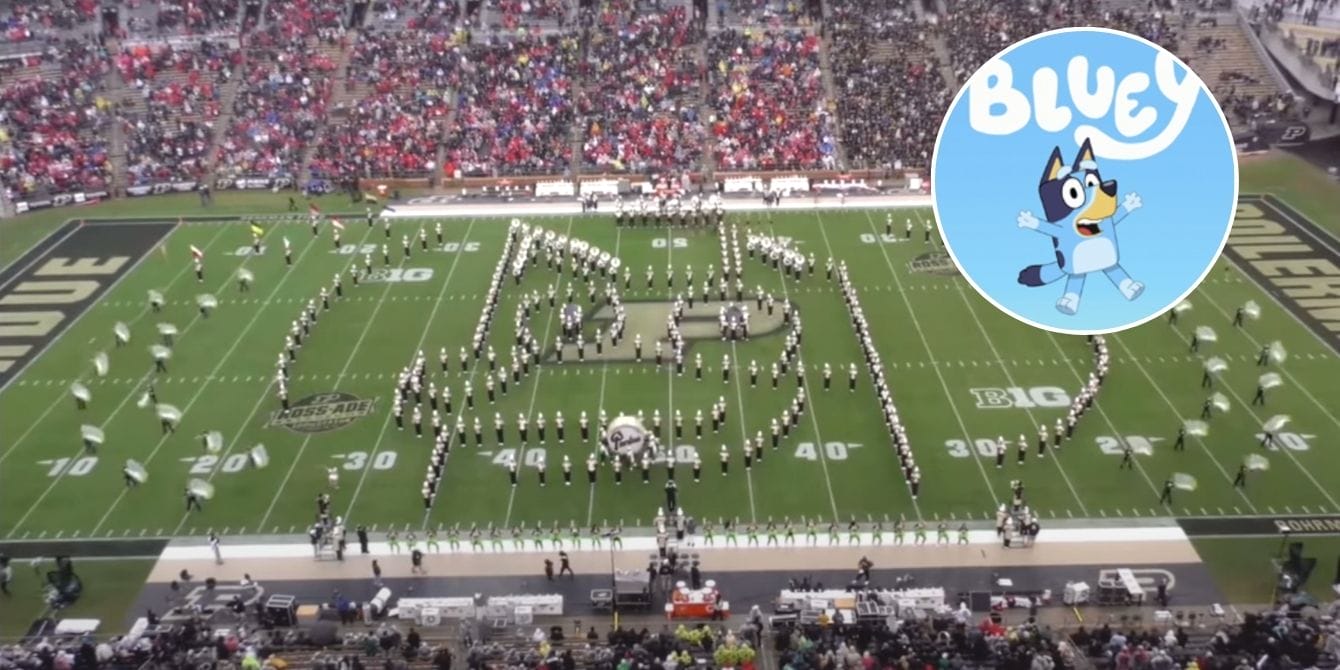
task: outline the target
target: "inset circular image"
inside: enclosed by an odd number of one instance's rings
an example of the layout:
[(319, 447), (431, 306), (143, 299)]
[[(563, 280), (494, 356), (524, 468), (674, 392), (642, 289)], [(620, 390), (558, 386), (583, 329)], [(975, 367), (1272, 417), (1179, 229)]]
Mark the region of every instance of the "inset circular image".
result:
[(1062, 334), (1099, 334), (1120, 331), (1153, 319), (1188, 296), (1212, 268), (1226, 242), (1236, 207), (1239, 171), (1232, 136), (1221, 108), (1200, 78), (1168, 50), (1135, 35), (1102, 28), (1069, 28), (1039, 34), (1015, 43), (982, 65), (959, 91), (943, 120), (932, 161), (933, 207), (947, 251), (970, 284), (989, 302), (1022, 322)]

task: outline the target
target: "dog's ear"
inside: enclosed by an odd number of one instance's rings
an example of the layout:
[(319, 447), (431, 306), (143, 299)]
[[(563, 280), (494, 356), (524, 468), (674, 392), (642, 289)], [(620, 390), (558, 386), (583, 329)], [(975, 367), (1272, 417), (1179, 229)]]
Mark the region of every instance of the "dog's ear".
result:
[(1086, 138), (1081, 145), (1076, 157), (1073, 169), (1078, 170), (1080, 163), (1085, 161), (1096, 162), (1096, 158), (1089, 138)]
[(1059, 147), (1055, 147), (1045, 166), (1043, 174), (1040, 180), (1040, 185), (1057, 179), (1064, 167), (1063, 157)]

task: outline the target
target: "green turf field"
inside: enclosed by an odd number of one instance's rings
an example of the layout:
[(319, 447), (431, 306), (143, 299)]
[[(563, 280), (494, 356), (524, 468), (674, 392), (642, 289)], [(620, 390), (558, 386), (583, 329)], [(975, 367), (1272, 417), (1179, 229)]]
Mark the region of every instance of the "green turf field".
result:
[[(1038, 423), (1052, 425), (1094, 364), (1084, 339), (1039, 333), (998, 312), (950, 273), (937, 246), (903, 238), (902, 219), (928, 220), (929, 211), (898, 212), (893, 237), (883, 237), (883, 211), (834, 211), (727, 219), (786, 238), (820, 259), (815, 276), (793, 281), (746, 257), (745, 283), (791, 299), (802, 314), (810, 407), (791, 436), (746, 474), (739, 451), (743, 435), (763, 430), (796, 393), (793, 375), (772, 391), (766, 370), (783, 346), (781, 330), (732, 346), (710, 338), (689, 344), (705, 360), (704, 380), (633, 362), (544, 364), (489, 407), (479, 377), (472, 377), (486, 444), (452, 449), (441, 494), (425, 516), (419, 492), (432, 442), (396, 428), (388, 409), (396, 372), (422, 347), (437, 385), (451, 385), (459, 412), (466, 374), (456, 365), (456, 351), (468, 343), (507, 231), (506, 218), (443, 221), (445, 244), (403, 259), (399, 241), (425, 222), (393, 223), (390, 273), (382, 270), (383, 231), (349, 218), (342, 253), (334, 249), (327, 224), (315, 238), (302, 219), (264, 224), (266, 253), (252, 258), (247, 224), (187, 222), (168, 236), (0, 395), (0, 539), (186, 535), (194, 533), (300, 533), (311, 521), (330, 466), (341, 471), (334, 512), (377, 529), (463, 524), (646, 523), (663, 497), (664, 467), (655, 467), (650, 486), (630, 471), (617, 488), (606, 470), (595, 487), (586, 486), (583, 463), (592, 446), (577, 440), (577, 416), (645, 412), (684, 413), (686, 438), (673, 442), (679, 455), (702, 454), (704, 481), (696, 485), (679, 466), (681, 504), (693, 515), (764, 521), (769, 517), (987, 519), (1018, 478), (1045, 519), (1338, 512), (1340, 412), (1335, 406), (1340, 359), (1226, 261), (1191, 299), (1197, 307), (1174, 328), (1162, 319), (1109, 340), (1113, 369), (1096, 406), (1059, 454), (997, 468), (979, 445), (997, 436), (1035, 440)], [(611, 250), (635, 271), (625, 303), (666, 301), (665, 268), (693, 266), (700, 282), (710, 264), (721, 265), (718, 239), (705, 232), (616, 228), (607, 217), (541, 217), (530, 221)], [(308, 434), (271, 424), (279, 405), (270, 386), (283, 337), (302, 305), (352, 263), (362, 264), (363, 244), (374, 244), (373, 265), (388, 280), (351, 287), (320, 320), (293, 367), (292, 400), (339, 392), (372, 403), (345, 403), (347, 424)], [(822, 271), (827, 256), (847, 261), (862, 298), (923, 476), (921, 496), (914, 502), (899, 472), (864, 367), (857, 393), (846, 392), (845, 365), (861, 360), (844, 303)], [(1202, 358), (1219, 355), (1231, 366), (1217, 386), (1233, 406), (1183, 452), (1170, 450), (1178, 424), (1200, 413)], [(136, 406), (153, 368), (147, 351), (160, 321), (179, 327), (169, 370), (155, 381), (158, 398), (185, 411), (176, 433), (163, 437), (152, 410)], [(556, 285), (561, 296), (572, 276), (557, 277), (540, 263), (517, 288), (506, 282), (490, 340), (506, 363), (518, 294)], [(1290, 353), (1266, 407), (1251, 407), (1260, 345), (1278, 339)], [(552, 424), (548, 444), (515, 444), (515, 416), (543, 412)], [(721, 432), (694, 439), (692, 416), (722, 397), (731, 412)], [(1244, 193), (1263, 190), (1302, 167), (1271, 161), (1244, 178)], [(193, 476), (211, 481), (218, 492), (201, 513), (184, 512), (182, 488)], [(541, 489), (532, 468), (522, 468), (520, 487), (510, 488), (501, 461), (508, 449), (524, 464), (546, 459), (549, 485)], [(1263, 452), (1254, 435), (1274, 413), (1293, 417), (1277, 449)], [(1229, 485), (1240, 461), (1264, 452), (1272, 465), (1240, 492)], [(1161, 482), (1176, 471), (1193, 475), (1200, 487), (1158, 504)], [(19, 242), (7, 236), (3, 255), (14, 259), (51, 224), (28, 218)], [(147, 201), (144, 217), (199, 213), (196, 201)], [(136, 490), (123, 487), (120, 467), (128, 457), (146, 464), (151, 478)], [(227, 201), (211, 213), (274, 212), (282, 201)], [(530, 324), (541, 343), (551, 347), (558, 327), (550, 309), (541, 309)], [(83, 454), (79, 425), (101, 425), (108, 438), (96, 456)], [(1235, 309), (1250, 299), (1262, 305), (1263, 317), (1240, 331), (1230, 324)], [(1118, 471), (1122, 443), (1153, 443), (1134, 470)], [(1198, 354), (1187, 352), (1190, 329), (1212, 326), (1221, 338)], [(1291, 203), (1314, 218), (1336, 203), (1329, 194)], [(68, 389), (75, 380), (89, 384), (94, 396), (88, 410), (77, 410)], [(209, 429), (223, 432), (224, 451), (208, 456), (196, 436)], [(206, 281), (197, 283), (188, 260), (192, 244), (206, 252)], [(270, 452), (268, 468), (252, 469), (244, 454), (259, 442)], [(207, 320), (195, 308), (196, 294), (215, 293), (221, 304)], [(112, 325), (119, 320), (131, 325), (131, 345), (113, 348)], [(160, 315), (147, 312), (147, 290), (162, 290), (170, 302)], [(112, 361), (106, 378), (94, 376), (90, 357), (105, 349)], [(252, 292), (239, 294), (234, 277), (239, 266), (256, 274)], [(560, 410), (568, 420), (567, 444), (557, 445), (551, 419)], [(730, 476), (719, 475), (717, 452), (725, 444), (734, 452)], [(494, 443), (492, 412), (504, 416), (509, 443)], [(764, 370), (756, 390), (741, 373), (755, 358)], [(559, 463), (565, 454), (573, 461), (574, 484), (563, 487)], [(450, 373), (437, 372), (437, 350), (445, 345), (452, 358)], [(824, 393), (819, 368), (834, 365), (834, 390)], [(293, 267), (282, 259), (282, 237), (293, 242)], [(736, 373), (724, 384), (719, 371), (725, 355)], [(114, 204), (118, 216), (136, 215), (126, 202)], [(655, 267), (655, 287), (647, 290), (643, 272)], [(577, 301), (587, 307), (585, 286), (577, 280)]]

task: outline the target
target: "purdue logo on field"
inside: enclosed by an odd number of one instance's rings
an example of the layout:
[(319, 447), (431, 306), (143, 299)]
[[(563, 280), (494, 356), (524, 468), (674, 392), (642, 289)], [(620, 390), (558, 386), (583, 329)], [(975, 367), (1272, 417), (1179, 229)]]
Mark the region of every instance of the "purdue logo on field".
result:
[(635, 417), (627, 416), (618, 416), (611, 422), (605, 434), (605, 440), (607, 447), (611, 452), (625, 456), (632, 457), (638, 456), (647, 445), (647, 433), (641, 424)]
[(959, 274), (958, 270), (949, 255), (942, 251), (936, 251), (919, 255), (909, 263), (910, 271), (947, 276), (953, 276)]
[(271, 414), (269, 425), (286, 428), (292, 431), (306, 434), (325, 432), (342, 428), (371, 413), (375, 404), (375, 399), (360, 399), (348, 393), (334, 392), (307, 396), (293, 403), (289, 409), (276, 411)]

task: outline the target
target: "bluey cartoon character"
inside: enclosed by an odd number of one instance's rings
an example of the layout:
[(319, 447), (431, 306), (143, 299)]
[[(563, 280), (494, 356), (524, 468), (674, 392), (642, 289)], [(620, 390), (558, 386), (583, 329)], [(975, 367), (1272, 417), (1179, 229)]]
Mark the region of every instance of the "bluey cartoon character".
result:
[(1118, 215), (1118, 189), (1116, 180), (1103, 181), (1090, 141), (1085, 139), (1073, 164), (1066, 167), (1059, 147), (1053, 148), (1038, 187), (1046, 221), (1041, 221), (1029, 211), (1021, 211), (1017, 219), (1018, 227), (1051, 236), (1056, 260), (1052, 263), (1028, 266), (1018, 274), (1018, 283), (1034, 288), (1066, 278), (1063, 294), (1056, 304), (1057, 311), (1069, 315), (1077, 313), (1087, 276), (1093, 272), (1103, 272), (1127, 300), (1136, 300), (1144, 290), (1144, 284), (1130, 277), (1120, 264), (1116, 227), (1132, 212), (1143, 205), (1137, 193), (1126, 193), (1121, 202), (1122, 212)]

